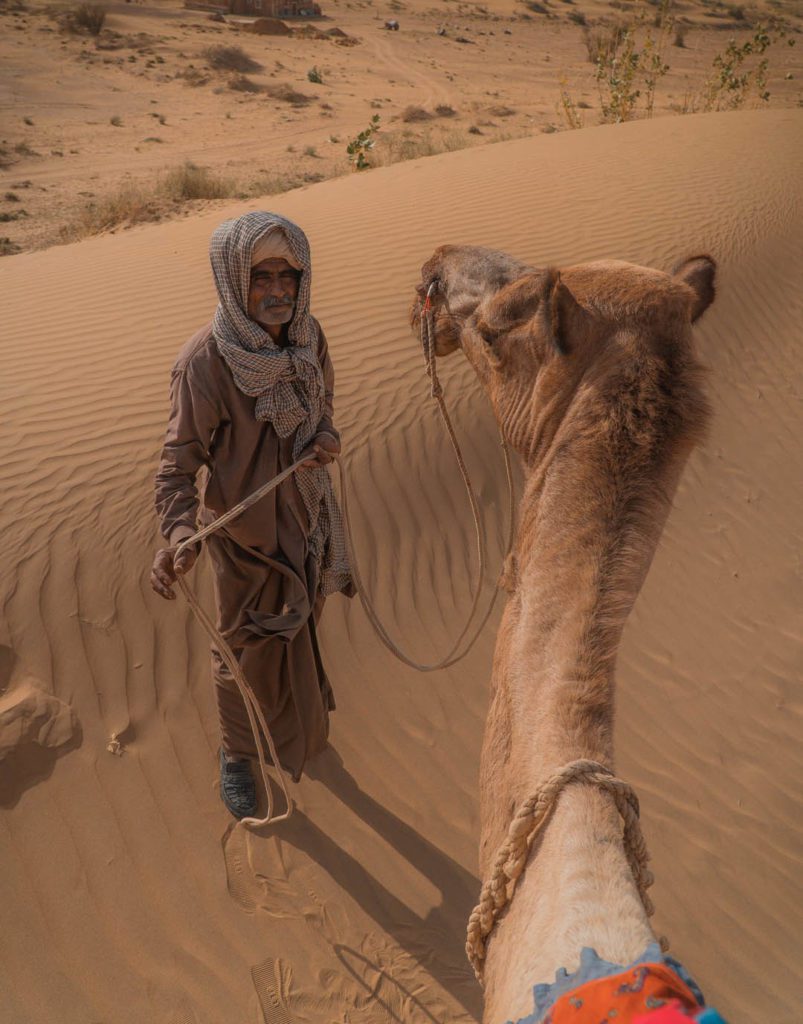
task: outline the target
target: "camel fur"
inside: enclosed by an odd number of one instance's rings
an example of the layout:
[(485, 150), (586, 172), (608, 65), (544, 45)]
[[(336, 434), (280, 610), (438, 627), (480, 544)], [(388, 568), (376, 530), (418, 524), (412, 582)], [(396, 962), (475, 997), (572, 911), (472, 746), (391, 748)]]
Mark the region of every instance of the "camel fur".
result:
[[(705, 431), (709, 415), (701, 366), (693, 350), (691, 326), (714, 300), (715, 263), (705, 255), (686, 260), (671, 274), (618, 261), (602, 261), (561, 268), (536, 269), (502, 253), (475, 247), (443, 246), (424, 265), (410, 319), (417, 326), (427, 290), (435, 283), (432, 304), (436, 353), (443, 357), (461, 348), (489, 398), (505, 438), (522, 460), (525, 478), (513, 555), (505, 577), (510, 595), (498, 633), (480, 768), (481, 837), (480, 866), (484, 878), (516, 808), (555, 769), (574, 759), (591, 758), (613, 768), (614, 665), (623, 627), (651, 563), (683, 466)], [(485, 967), (485, 1022), (497, 1024), (532, 1012), (532, 985), (553, 979), (556, 969), (576, 970), (582, 946), (592, 946), (604, 959), (628, 965), (654, 940), (622, 847), (621, 824), (610, 796), (590, 786), (573, 784), (560, 795), (554, 815), (536, 840), (512, 902), (490, 936)]]

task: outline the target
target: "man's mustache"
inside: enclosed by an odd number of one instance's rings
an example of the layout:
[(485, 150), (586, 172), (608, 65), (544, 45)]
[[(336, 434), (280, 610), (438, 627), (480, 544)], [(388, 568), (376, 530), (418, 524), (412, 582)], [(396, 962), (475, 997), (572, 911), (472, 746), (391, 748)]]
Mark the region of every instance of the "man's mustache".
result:
[(260, 308), (271, 308), (277, 306), (281, 306), (294, 305), (294, 300), (289, 295), (281, 298), (265, 298), (260, 303)]

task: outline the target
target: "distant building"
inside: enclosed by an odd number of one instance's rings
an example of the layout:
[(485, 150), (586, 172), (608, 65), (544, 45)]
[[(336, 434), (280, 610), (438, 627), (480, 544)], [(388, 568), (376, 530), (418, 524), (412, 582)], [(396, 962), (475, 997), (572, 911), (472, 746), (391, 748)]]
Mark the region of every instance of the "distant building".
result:
[(228, 0), (228, 13), (238, 15), (277, 18), (281, 19), (322, 17), (322, 11), (320, 5), (312, 0)]

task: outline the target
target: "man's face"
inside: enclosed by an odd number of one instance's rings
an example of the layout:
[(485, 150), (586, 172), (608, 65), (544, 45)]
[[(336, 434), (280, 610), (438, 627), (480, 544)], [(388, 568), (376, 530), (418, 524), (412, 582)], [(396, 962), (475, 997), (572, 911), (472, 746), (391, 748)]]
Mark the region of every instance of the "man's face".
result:
[(248, 303), (248, 316), (265, 328), (289, 323), (292, 319), (295, 311), (295, 302), (298, 292), (300, 274), (284, 258), (269, 258), (253, 266), (251, 270)]

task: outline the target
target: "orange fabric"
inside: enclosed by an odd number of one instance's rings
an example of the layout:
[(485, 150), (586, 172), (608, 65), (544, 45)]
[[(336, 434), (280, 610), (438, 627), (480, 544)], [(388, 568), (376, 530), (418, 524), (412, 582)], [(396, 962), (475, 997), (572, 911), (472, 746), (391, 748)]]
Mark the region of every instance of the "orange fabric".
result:
[(608, 1024), (630, 1024), (635, 1016), (664, 1006), (671, 1000), (679, 1001), (682, 1008), (691, 1011), (698, 1010), (700, 1006), (690, 989), (671, 968), (663, 964), (652, 963), (637, 965), (617, 974), (590, 981), (559, 998), (547, 1013), (542, 1024)]

